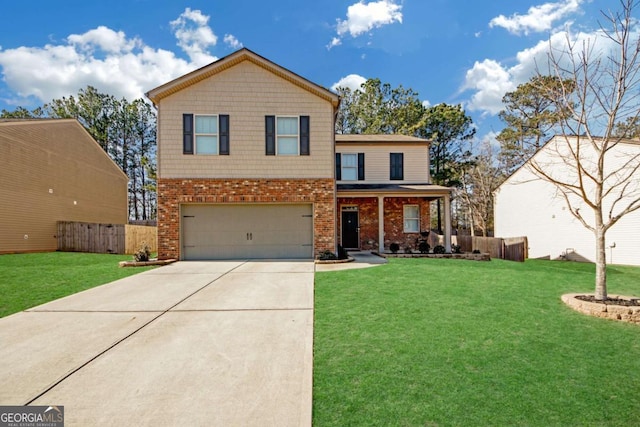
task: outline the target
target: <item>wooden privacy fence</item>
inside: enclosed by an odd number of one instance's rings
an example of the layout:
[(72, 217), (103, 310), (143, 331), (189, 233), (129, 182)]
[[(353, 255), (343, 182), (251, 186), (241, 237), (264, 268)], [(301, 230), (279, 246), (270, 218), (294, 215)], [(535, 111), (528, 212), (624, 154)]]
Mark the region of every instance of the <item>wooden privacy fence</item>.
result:
[(157, 227), (123, 224), (106, 224), (58, 221), (57, 226), (57, 250), (71, 252), (107, 253), (122, 254), (131, 254), (140, 249), (146, 244), (152, 252), (157, 252)]
[(462, 252), (471, 252), (478, 249), (481, 252), (490, 254), (491, 258), (496, 258), (522, 262), (528, 257), (528, 243), (526, 237), (504, 238), (484, 237), (458, 235), (452, 237), (453, 243), (460, 245)]

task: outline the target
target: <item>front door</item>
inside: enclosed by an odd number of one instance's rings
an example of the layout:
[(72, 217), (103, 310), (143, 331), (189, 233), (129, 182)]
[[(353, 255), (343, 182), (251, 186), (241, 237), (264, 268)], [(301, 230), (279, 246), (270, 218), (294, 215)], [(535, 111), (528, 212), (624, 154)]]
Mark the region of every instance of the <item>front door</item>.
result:
[(359, 234), (358, 215), (358, 211), (342, 211), (342, 246), (346, 249), (359, 249)]

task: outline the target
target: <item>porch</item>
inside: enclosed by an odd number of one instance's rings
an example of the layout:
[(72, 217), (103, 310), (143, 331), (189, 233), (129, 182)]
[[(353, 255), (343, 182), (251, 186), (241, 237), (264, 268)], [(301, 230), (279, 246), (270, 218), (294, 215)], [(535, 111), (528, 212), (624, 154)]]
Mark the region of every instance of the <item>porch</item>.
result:
[(375, 250), (384, 253), (392, 243), (397, 243), (402, 248), (416, 246), (422, 232), (430, 230), (430, 203), (441, 198), (444, 207), (443, 211), (444, 221), (443, 227), (445, 252), (451, 253), (451, 205), (450, 201), (452, 189), (436, 185), (426, 184), (337, 184), (338, 240), (345, 249)]

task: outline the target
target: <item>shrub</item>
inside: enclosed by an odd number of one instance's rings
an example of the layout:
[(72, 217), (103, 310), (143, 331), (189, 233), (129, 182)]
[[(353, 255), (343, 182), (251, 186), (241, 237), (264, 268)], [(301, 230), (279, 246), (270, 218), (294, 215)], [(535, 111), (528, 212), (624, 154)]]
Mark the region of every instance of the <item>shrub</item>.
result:
[(389, 249), (390, 249), (392, 253), (396, 254), (399, 250), (400, 247), (399, 244), (394, 242), (390, 244)]
[(411, 254), (412, 252), (412, 248), (410, 246), (406, 246), (404, 249), (404, 252), (407, 254)]
[(452, 245), (452, 252), (456, 254), (460, 254), (462, 253), (461, 246), (459, 245)]
[(480, 250), (476, 249), (475, 249), (471, 252), (474, 254), (480, 254), (481, 252)]
[(441, 245), (438, 245), (433, 248), (433, 253), (436, 254), (444, 254), (445, 252), (445, 247)]
[(321, 252), (318, 257), (319, 260), (337, 260), (338, 258), (338, 256), (332, 252), (328, 250), (324, 250), (326, 251)]
[(418, 246), (419, 251), (423, 254), (427, 254), (428, 253), (430, 249), (430, 245), (426, 242), (425, 241), (421, 241)]
[(141, 249), (134, 253), (134, 260), (137, 262), (144, 262), (149, 261), (151, 255), (150, 248), (145, 244)]

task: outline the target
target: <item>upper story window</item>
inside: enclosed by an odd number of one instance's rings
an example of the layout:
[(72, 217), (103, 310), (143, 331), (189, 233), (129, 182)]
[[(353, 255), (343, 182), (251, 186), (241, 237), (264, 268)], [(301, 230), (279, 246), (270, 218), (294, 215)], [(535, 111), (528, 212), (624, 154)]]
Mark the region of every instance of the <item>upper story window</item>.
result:
[(218, 154), (218, 115), (195, 115), (195, 154)]
[(277, 143), (276, 146), (276, 151), (277, 155), (298, 155), (299, 147), (299, 131), (298, 129), (299, 121), (298, 117), (277, 117), (276, 138)]
[(341, 166), (342, 170), (342, 180), (357, 180), (357, 170), (358, 172), (357, 163), (357, 154), (346, 154), (342, 153), (342, 162)]
[(390, 180), (404, 180), (403, 161), (403, 153), (390, 153)]
[(205, 115), (183, 114), (183, 154), (212, 155), (229, 155), (229, 115)]
[(265, 116), (265, 147), (266, 155), (282, 155), (286, 156), (305, 155), (310, 155), (310, 121), (309, 116)]
[(363, 180), (365, 179), (365, 153), (336, 153), (336, 180), (348, 181)]

